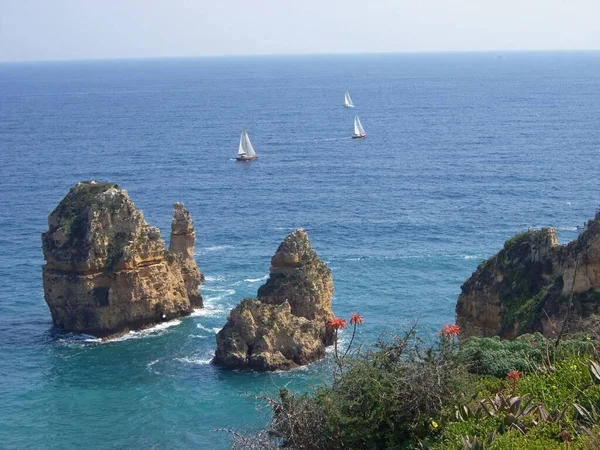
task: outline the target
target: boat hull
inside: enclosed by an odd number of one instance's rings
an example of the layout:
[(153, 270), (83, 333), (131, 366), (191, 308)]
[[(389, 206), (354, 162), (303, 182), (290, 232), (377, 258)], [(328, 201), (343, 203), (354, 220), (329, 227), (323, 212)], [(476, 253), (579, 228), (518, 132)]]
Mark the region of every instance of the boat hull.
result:
[(365, 135), (353, 135), (352, 138), (355, 139), (361, 139), (366, 137), (366, 133)]
[(236, 160), (241, 162), (248, 161), (256, 160), (259, 158), (256, 156), (239, 156), (235, 158)]
[(344, 105), (344, 107), (349, 108), (354, 108), (354, 105)]

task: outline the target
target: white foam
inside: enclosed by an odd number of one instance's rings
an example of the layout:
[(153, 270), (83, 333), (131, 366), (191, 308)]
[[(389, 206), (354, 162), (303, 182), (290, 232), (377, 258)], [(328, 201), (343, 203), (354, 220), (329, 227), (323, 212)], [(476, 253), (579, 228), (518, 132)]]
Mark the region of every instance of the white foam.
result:
[(147, 364), (146, 368), (149, 372), (154, 374), (161, 375), (161, 373), (153, 367), (155, 364), (159, 362), (159, 359), (155, 359), (157, 360), (152, 361)]
[(309, 369), (310, 364), (303, 366), (298, 366), (290, 369), (282, 370), (276, 370), (271, 373), (275, 374), (287, 374), (291, 372), (293, 372), (308, 371)]
[(191, 356), (187, 356), (187, 357), (180, 358), (176, 358), (175, 360), (189, 364), (198, 365), (205, 365), (210, 364), (213, 358), (212, 357), (208, 358), (195, 357)]
[(84, 334), (71, 334), (73, 335), (69, 335), (69, 339), (71, 340), (87, 342), (92, 343), (102, 342), (102, 339), (96, 337), (92, 335)]
[(109, 339), (102, 342), (119, 342), (131, 339), (137, 339), (144, 338), (149, 336), (160, 335), (164, 333), (167, 329), (181, 324), (181, 320), (177, 319), (161, 323), (149, 328), (137, 331), (131, 331), (124, 335), (114, 339)]
[(104, 341), (100, 338), (98, 338), (91, 335), (83, 334), (76, 334), (70, 333), (63, 337), (57, 339), (57, 343), (58, 342), (69, 347), (74, 347), (83, 345), (88, 344), (100, 344)]
[(208, 275), (210, 276), (205, 276), (205, 281), (208, 282), (219, 281), (223, 281), (224, 279), (224, 277), (222, 276), (212, 276)]
[(263, 281), (268, 279), (268, 275), (264, 275), (263, 277), (259, 278), (254, 278), (244, 279), (245, 282), (248, 282), (253, 283)]
[(210, 306), (212, 304), (218, 303), (225, 299), (226, 299), (232, 296), (232, 294), (230, 294), (226, 293), (226, 294), (214, 296), (205, 296), (204, 298), (204, 302), (205, 308)]
[(200, 253), (211, 252), (216, 252), (234, 248), (230, 245), (217, 245), (215, 246), (205, 247), (201, 249)]
[(191, 315), (193, 317), (223, 317), (228, 313), (223, 305), (216, 305), (209, 303), (205, 303), (204, 308), (199, 309), (195, 309)]
[(201, 289), (204, 292), (222, 292), (226, 294), (227, 295), (233, 295), (236, 293), (235, 289), (229, 289), (221, 287), (218, 287), (210, 288), (205, 287)]
[(213, 328), (209, 328), (202, 325), (202, 324), (198, 324), (196, 325), (198, 329), (211, 333), (217, 334), (221, 329), (220, 327)]

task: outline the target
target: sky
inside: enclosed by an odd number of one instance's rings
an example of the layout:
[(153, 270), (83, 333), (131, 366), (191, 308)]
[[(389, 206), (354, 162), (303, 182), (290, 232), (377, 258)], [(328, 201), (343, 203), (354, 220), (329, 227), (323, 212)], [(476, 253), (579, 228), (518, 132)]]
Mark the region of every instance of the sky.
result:
[(0, 61), (19, 61), (208, 56), (291, 54), (401, 52), (560, 50), (600, 50), (600, 0), (211, 0), (0, 0)]

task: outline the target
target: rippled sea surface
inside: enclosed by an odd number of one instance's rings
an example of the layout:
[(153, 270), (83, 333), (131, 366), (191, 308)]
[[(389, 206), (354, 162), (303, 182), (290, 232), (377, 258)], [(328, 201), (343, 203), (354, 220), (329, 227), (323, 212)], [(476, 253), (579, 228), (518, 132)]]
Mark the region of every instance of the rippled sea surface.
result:
[[(368, 346), (385, 330), (394, 331), (415, 321), (431, 332), (454, 320), (454, 307), (462, 282), (513, 233), (543, 226), (556, 226), (561, 243), (577, 237), (578, 229), (599, 208), (600, 106), (600, 53), (510, 53), (244, 58), (0, 64), (0, 431), (0, 447), (63, 449), (137, 448), (160, 449), (228, 449), (229, 436), (219, 428), (247, 429), (262, 424), (266, 415), (256, 397), (286, 385), (300, 390), (322, 379), (328, 368), (325, 361), (291, 373), (260, 374), (224, 371), (209, 364), (215, 349), (215, 333), (224, 325), (229, 310), (244, 297), (253, 296), (268, 274), (270, 258), (285, 235), (296, 227), (307, 228), (313, 247), (332, 269), (335, 285), (334, 312), (343, 318), (356, 311), (365, 317), (358, 338)], [(206, 307), (189, 317), (106, 343), (53, 330), (41, 283), (42, 258), (40, 235), (47, 227), (47, 216), (75, 182), (90, 179), (108, 180), (123, 186), (151, 225), (158, 226), (168, 242), (173, 201), (182, 201), (193, 215), (198, 237), (195, 257), (207, 280), (202, 289)], [(260, 160), (241, 164), (234, 161), (242, 125), (246, 126)], [(358, 113), (369, 137), (351, 140), (353, 115)], [(344, 90), (348, 87), (357, 108), (342, 108)]]

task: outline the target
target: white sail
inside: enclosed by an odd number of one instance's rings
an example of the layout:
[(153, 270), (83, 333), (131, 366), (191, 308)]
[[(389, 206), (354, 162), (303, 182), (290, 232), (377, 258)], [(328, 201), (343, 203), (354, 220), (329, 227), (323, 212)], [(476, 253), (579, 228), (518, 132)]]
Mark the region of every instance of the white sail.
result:
[(248, 135), (245, 127), (244, 127), (241, 135), (240, 140), (238, 151), (238, 155), (256, 156), (256, 154)]
[(344, 106), (349, 108), (353, 108), (354, 106), (348, 90), (346, 90), (345, 93)]
[(359, 116), (355, 116), (354, 121), (354, 131), (356, 136), (365, 136), (366, 134), (364, 129), (358, 117)]
[(244, 127), (241, 135), (238, 150), (238, 155), (245, 155), (246, 153), (244, 149), (244, 136), (246, 132)]

